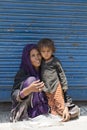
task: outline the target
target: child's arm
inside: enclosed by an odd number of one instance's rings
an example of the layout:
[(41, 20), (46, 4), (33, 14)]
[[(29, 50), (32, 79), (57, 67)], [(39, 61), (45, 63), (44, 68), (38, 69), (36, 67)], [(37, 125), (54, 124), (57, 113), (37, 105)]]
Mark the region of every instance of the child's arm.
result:
[(67, 94), (68, 93), (63, 91), (65, 103), (68, 104), (66, 103), (71, 104), (72, 102), (72, 98)]
[(68, 88), (68, 85), (66, 76), (64, 71), (62, 67), (62, 64), (58, 61), (57, 60), (56, 67), (57, 73), (61, 84), (64, 91), (65, 89), (65, 92)]

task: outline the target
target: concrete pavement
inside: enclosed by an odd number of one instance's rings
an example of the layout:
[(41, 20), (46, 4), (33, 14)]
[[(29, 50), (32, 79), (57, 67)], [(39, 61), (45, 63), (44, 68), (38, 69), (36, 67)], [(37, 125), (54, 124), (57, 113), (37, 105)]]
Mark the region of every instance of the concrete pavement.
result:
[(57, 129), (62, 130), (75, 130), (73, 129), (78, 130), (78, 129), (81, 130), (87, 130), (87, 116), (80, 116), (80, 118), (76, 120), (68, 121), (70, 122), (60, 123), (56, 122), (56, 121), (51, 124), (51, 121), (50, 123), (48, 122), (44, 122), (46, 121), (39, 123), (35, 122), (25, 121), (14, 123), (8, 123), (10, 122), (6, 123), (1, 123), (0, 126), (0, 130), (38, 130), (36, 129), (41, 130), (59, 130)]
[(40, 116), (39, 118), (35, 118), (34, 120), (25, 121), (14, 123), (10, 123), (9, 120), (9, 114), (11, 106), (10, 105), (12, 104), (8, 103), (4, 104), (0, 104), (0, 130), (38, 130), (36, 129), (41, 130), (39, 129), (44, 130), (59, 130), (57, 129), (62, 130), (72, 130), (76, 129), (79, 130), (77, 129), (82, 130), (87, 130), (87, 104), (86, 102), (84, 103), (80, 103), (78, 104), (81, 110), (81, 114), (79, 118), (75, 120), (72, 120), (68, 122), (60, 123), (59, 120), (60, 122), (60, 118), (58, 117), (54, 117), (52, 116), (48, 117)]

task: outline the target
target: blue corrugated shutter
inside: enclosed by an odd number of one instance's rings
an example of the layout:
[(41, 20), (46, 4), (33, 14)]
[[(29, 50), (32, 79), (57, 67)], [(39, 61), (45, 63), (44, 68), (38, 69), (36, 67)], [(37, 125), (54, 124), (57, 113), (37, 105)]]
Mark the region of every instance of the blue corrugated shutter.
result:
[(14, 77), (19, 67), (23, 47), (28, 43), (35, 43), (42, 38), (46, 37), (51, 38), (55, 41), (56, 51), (56, 55), (61, 61), (65, 71), (68, 80), (69, 88), (69, 94), (76, 100), (87, 100), (87, 57), (87, 43), (86, 45), (87, 39), (87, 1), (85, 0), (52, 0), (43, 0), (45, 1), (37, 0), (0, 0), (0, 101), (9, 101), (10, 99), (11, 88), (12, 88)]

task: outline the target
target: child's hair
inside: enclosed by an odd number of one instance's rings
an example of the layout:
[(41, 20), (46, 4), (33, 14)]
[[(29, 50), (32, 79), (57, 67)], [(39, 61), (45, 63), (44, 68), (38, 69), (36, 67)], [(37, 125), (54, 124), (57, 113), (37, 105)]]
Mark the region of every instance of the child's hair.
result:
[(48, 38), (45, 38), (41, 39), (38, 43), (38, 47), (40, 51), (43, 47), (47, 47), (51, 49), (52, 49), (52, 50), (54, 54), (55, 50), (54, 41)]

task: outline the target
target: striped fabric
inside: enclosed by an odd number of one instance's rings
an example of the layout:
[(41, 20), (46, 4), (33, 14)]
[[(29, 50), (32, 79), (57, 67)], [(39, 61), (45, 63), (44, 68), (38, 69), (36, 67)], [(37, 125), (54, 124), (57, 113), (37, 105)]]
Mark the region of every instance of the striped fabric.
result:
[(64, 98), (62, 90), (60, 83), (59, 83), (57, 88), (55, 92), (53, 93), (46, 93), (46, 94), (48, 98), (48, 103), (50, 107), (51, 114), (58, 115), (58, 114), (61, 115), (63, 114), (65, 104), (64, 106)]

